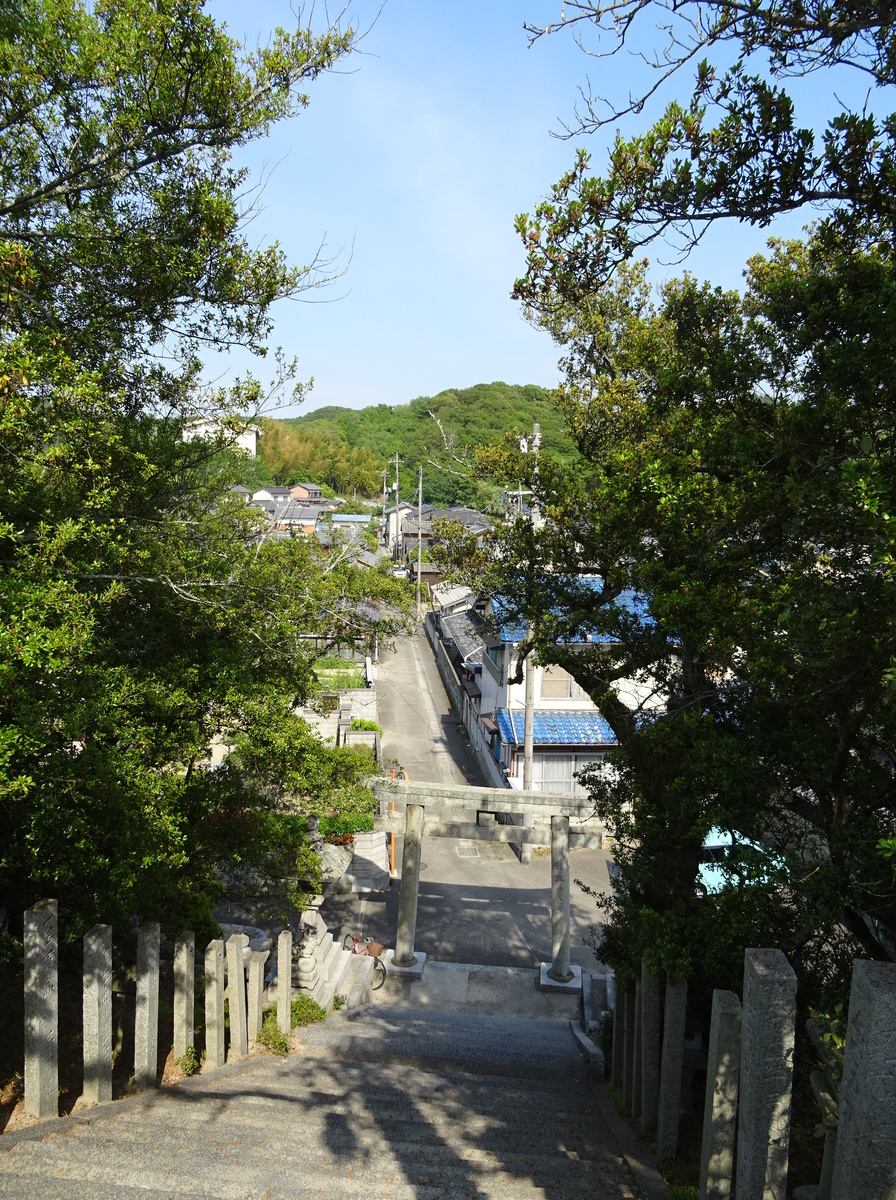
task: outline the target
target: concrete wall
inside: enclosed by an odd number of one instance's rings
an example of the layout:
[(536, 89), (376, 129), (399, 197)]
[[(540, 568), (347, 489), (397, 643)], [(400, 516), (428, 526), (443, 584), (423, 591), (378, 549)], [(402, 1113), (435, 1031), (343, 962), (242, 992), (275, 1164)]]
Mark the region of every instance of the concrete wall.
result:
[(426, 614), (424, 621), (424, 627), (426, 635), (432, 649), (439, 674), (457, 719), (463, 719), (463, 691), (454, 667), (447, 655), (436, 628), (435, 615), (431, 612)]

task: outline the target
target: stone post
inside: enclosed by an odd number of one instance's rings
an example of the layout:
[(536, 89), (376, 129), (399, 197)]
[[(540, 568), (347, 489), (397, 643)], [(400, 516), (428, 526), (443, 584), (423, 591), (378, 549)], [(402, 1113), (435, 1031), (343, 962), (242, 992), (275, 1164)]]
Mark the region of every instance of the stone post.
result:
[(205, 955), (205, 1028), (206, 1062), (209, 1067), (219, 1067), (225, 1064), (224, 980), (225, 969), (224, 958), (224, 943), (222, 939), (215, 939), (209, 943)]
[(634, 1076), (635, 1031), (636, 1017), (636, 1003), (635, 986), (633, 982), (627, 984), (625, 990), (624, 1029), (623, 1077), (622, 1081), (624, 1110), (630, 1112), (632, 1105), (632, 1083)]
[(246, 1058), (248, 1052), (248, 1035), (247, 1020), (245, 966), (244, 957), (248, 939), (245, 934), (234, 934), (227, 939), (226, 946), (228, 983), (227, 990), (230, 1030), (230, 1057), (236, 1059)]
[(291, 1032), (292, 953), (293, 941), (291, 930), (286, 930), (280, 933), (278, 940), (277, 1006), (277, 1020), (278, 1030), (288, 1036)]
[(615, 995), (615, 1003), (613, 1013), (613, 1033), (611, 1079), (612, 1083), (618, 1087), (622, 1087), (625, 1040), (625, 1024), (626, 990), (617, 987)]
[(731, 1196), (741, 1050), (741, 1002), (734, 993), (716, 989), (713, 994), (707, 1070), (707, 1081), (702, 1138), (699, 1200), (727, 1200)]
[(158, 1026), (160, 925), (156, 922), (144, 922), (138, 930), (135, 1030), (135, 1082), (138, 1087), (153, 1088), (157, 1086), (158, 1068)]
[(854, 964), (850, 997), (844, 1067), (839, 1096), (839, 1124), (834, 1158), (831, 1200), (857, 1200), (874, 1197), (878, 1200), (894, 1200), (896, 1196), (896, 1144), (893, 1139), (896, 1126), (896, 1092), (893, 1075), (896, 1058), (896, 964), (858, 960)]
[(185, 1055), (187, 1048), (194, 1046), (195, 936), (193, 932), (188, 931), (181, 934), (176, 941), (174, 955), (174, 1025), (173, 1050), (175, 1059), (180, 1059)]
[(791, 1093), (795, 1028), (796, 976), (783, 953), (776, 949), (747, 949), (745, 953), (736, 1184), (737, 1200), (784, 1200), (788, 1165)]
[(269, 955), (269, 951), (251, 951), (249, 955), (248, 1004), (247, 1018), (248, 1038), (249, 1044), (254, 1044), (262, 1025), (264, 997), (264, 967)]
[(414, 950), (424, 812), (424, 806), (417, 804), (408, 804), (406, 811), (398, 921), (395, 952), (393, 959), (395, 966), (402, 968), (415, 967), (417, 960)]
[(635, 980), (634, 1036), (632, 1066), (631, 1101), (630, 1115), (635, 1120), (639, 1120), (641, 1115), (642, 1091), (642, 995), (640, 979)]
[(88, 1103), (94, 1104), (112, 1101), (112, 926), (98, 924), (83, 938), (83, 1098)]
[(663, 1039), (657, 1127), (657, 1150), (660, 1158), (670, 1157), (676, 1153), (678, 1144), (682, 1083), (682, 1073), (687, 1000), (687, 978), (679, 976), (668, 976), (666, 987)]
[(551, 815), (552, 946), (552, 966), (548, 972), (548, 976), (558, 982), (568, 983), (574, 976), (570, 968), (570, 894), (569, 871), (569, 816)]
[(658, 977), (648, 971), (646, 961), (642, 957), (641, 968), (641, 1129), (645, 1135), (657, 1127), (659, 1105), (660, 1051), (660, 985)]
[(24, 1031), (25, 1037), (24, 1096), (25, 1112), (30, 1116), (42, 1119), (58, 1116), (58, 902), (54, 899), (44, 899), (24, 912)]

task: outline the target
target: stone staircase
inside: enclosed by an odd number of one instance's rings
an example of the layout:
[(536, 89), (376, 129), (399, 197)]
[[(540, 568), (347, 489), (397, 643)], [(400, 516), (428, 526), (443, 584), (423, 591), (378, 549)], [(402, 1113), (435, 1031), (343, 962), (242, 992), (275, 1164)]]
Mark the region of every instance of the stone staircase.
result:
[(356, 832), (354, 838), (352, 861), (348, 872), (352, 883), (352, 891), (357, 892), (381, 891), (389, 889), (391, 881), (386, 833), (380, 831)]
[(376, 1197), (385, 1200), (528, 1200), (539, 1196), (557, 1200), (616, 1200), (643, 1197), (604, 1120), (566, 1020), (503, 1017), (375, 1004), (303, 1031), (299, 1050), (288, 1058), (257, 1057), (201, 1075), (162, 1091), (150, 1092), (0, 1138), (0, 1197), (79, 1200), (149, 1200), (196, 1196), (235, 1200), (299, 1200)]

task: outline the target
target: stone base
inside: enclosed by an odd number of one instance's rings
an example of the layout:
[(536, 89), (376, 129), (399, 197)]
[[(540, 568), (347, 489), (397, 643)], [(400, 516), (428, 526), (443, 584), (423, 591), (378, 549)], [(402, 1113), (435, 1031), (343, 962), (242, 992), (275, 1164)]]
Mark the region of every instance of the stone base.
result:
[(582, 968), (577, 965), (571, 965), (572, 977), (568, 982), (559, 982), (550, 977), (548, 973), (552, 966), (552, 962), (541, 962), (537, 988), (542, 991), (567, 993), (580, 992), (582, 987)]
[(417, 979), (421, 979), (427, 955), (420, 951), (415, 951), (416, 961), (415, 965), (411, 967), (400, 967), (394, 963), (394, 949), (387, 949), (382, 956), (382, 960), (385, 966), (387, 975)]

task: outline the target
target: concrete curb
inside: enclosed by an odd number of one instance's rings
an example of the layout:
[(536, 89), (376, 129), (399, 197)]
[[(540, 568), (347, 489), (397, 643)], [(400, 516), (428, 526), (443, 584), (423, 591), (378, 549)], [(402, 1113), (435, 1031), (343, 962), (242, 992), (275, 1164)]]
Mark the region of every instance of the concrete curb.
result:
[(605, 1063), (604, 1054), (582, 1030), (576, 1019), (570, 1019), (570, 1027), (575, 1038), (578, 1048), (588, 1065), (588, 1071), (589, 1079), (594, 1082), (603, 1082), (605, 1075)]
[(628, 1165), (645, 1200), (670, 1200), (671, 1194), (655, 1165), (644, 1158), (645, 1150), (632, 1130), (627, 1120), (619, 1114), (612, 1096), (603, 1083), (595, 1083), (592, 1089), (602, 1116), (617, 1144), (621, 1155)]

